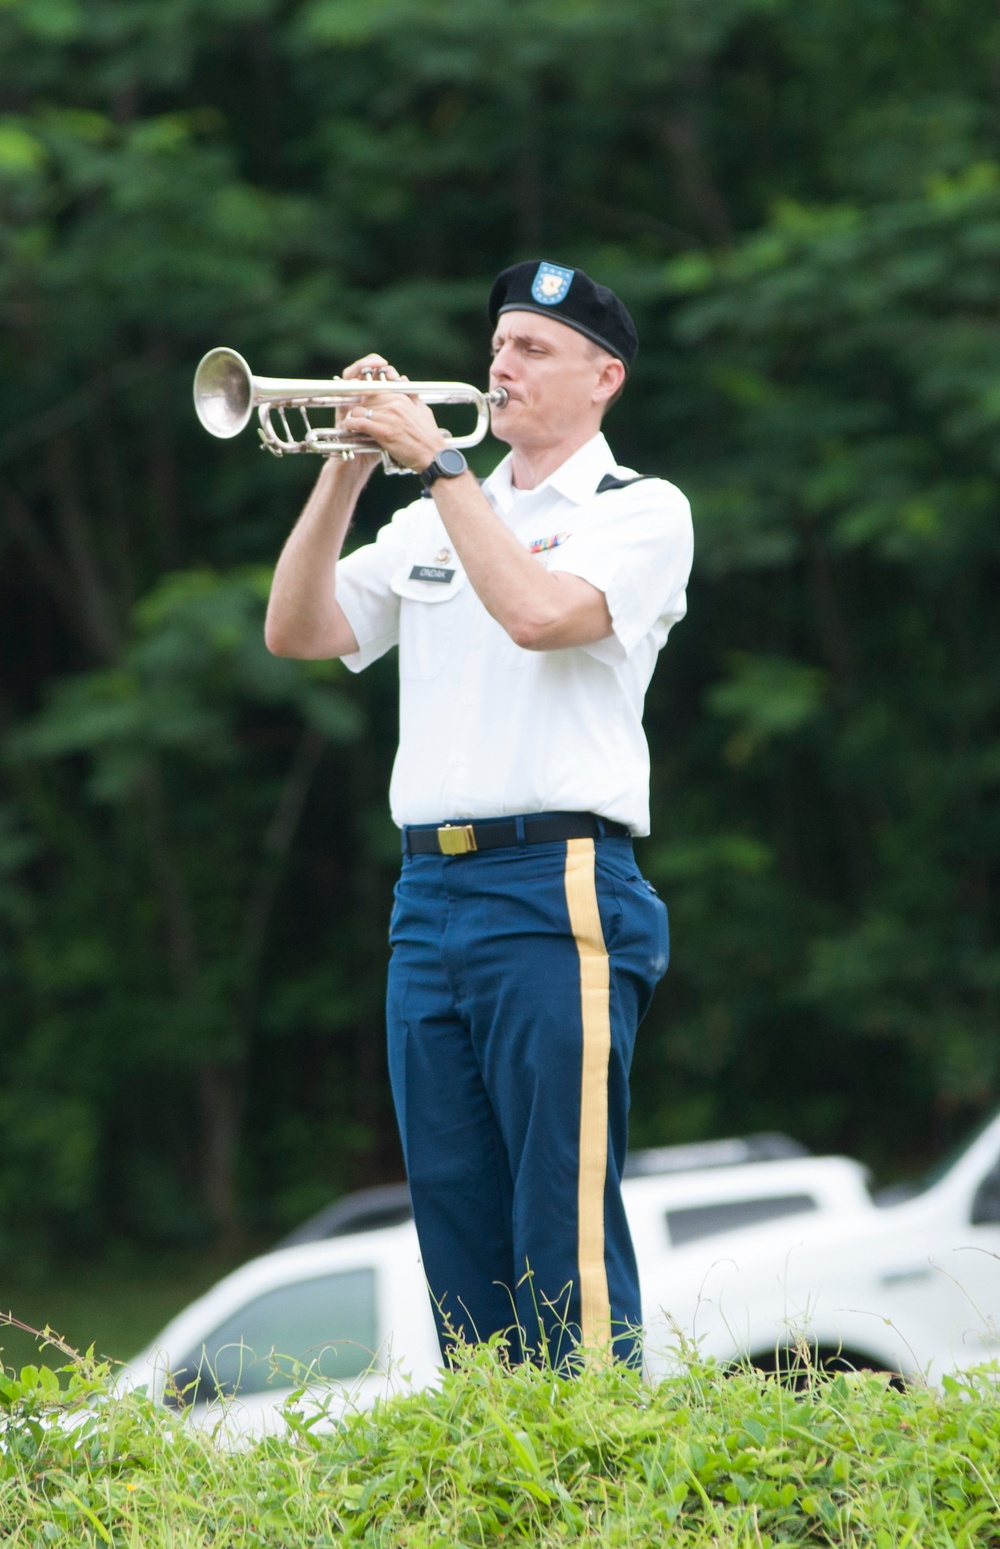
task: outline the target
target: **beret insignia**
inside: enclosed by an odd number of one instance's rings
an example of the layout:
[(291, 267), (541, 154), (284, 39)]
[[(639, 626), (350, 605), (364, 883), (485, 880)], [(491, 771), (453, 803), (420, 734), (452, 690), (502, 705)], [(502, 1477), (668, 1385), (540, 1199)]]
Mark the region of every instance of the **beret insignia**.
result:
[(532, 298), (543, 305), (554, 306), (561, 302), (566, 297), (575, 271), (546, 262), (540, 262), (531, 289)]

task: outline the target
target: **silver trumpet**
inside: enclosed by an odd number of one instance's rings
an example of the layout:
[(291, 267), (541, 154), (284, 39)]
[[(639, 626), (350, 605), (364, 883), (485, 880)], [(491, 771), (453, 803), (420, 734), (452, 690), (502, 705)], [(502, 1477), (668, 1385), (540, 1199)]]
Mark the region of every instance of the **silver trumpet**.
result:
[[(311, 409), (337, 410), (355, 407), (369, 394), (407, 394), (429, 404), (468, 404), (477, 410), (476, 426), (468, 435), (448, 438), (451, 445), (461, 449), (481, 442), (488, 428), (490, 407), (503, 407), (508, 395), (502, 387), (486, 392), (462, 383), (387, 380), (384, 372), (366, 371), (360, 379), (305, 380), (254, 376), (244, 358), (237, 351), (220, 346), (207, 352), (196, 369), (193, 390), (196, 413), (203, 427), (216, 437), (228, 439), (240, 433), (250, 421), (256, 408), (259, 422), (258, 434), (264, 447), (277, 456), (302, 452), (351, 459), (357, 453), (379, 453), (387, 473), (404, 473), (410, 471), (393, 460), (376, 442), (358, 431), (337, 426), (312, 426), (307, 412)], [(304, 435), (296, 437), (287, 419), (287, 410), (294, 409), (304, 422)], [(272, 423), (272, 414), (280, 420), (280, 430)]]

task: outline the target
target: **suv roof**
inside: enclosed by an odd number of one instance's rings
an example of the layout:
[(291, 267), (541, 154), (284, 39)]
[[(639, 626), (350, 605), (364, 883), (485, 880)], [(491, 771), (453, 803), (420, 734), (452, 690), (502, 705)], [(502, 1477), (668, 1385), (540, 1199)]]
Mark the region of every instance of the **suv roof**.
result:
[(749, 1136), (640, 1150), (629, 1154), (625, 1162), (624, 1177), (648, 1176), (711, 1169), (751, 1163), (801, 1158), (810, 1155), (809, 1149), (791, 1137), (779, 1132), (763, 1132)]
[(310, 1217), (275, 1245), (280, 1248), (359, 1232), (375, 1230), (403, 1223), (413, 1217), (408, 1185), (404, 1182), (372, 1187), (349, 1193)]
[[(640, 1150), (629, 1154), (624, 1171), (625, 1178), (705, 1170), (748, 1163), (797, 1158), (809, 1155), (808, 1149), (786, 1134), (767, 1132), (749, 1136)], [(372, 1187), (349, 1193), (310, 1217), (282, 1239), (276, 1246), (280, 1248), (398, 1225), (412, 1218), (412, 1207), (407, 1183), (396, 1183)]]

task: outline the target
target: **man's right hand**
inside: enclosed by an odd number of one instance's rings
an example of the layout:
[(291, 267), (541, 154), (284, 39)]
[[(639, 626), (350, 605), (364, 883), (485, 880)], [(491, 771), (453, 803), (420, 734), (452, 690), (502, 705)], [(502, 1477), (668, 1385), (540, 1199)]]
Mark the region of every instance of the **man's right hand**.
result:
[[(341, 374), (344, 380), (363, 380), (367, 372), (373, 379), (392, 380), (403, 380), (399, 372), (383, 357), (376, 353), (370, 353), (347, 366)], [(336, 412), (336, 424), (341, 427), (350, 409), (341, 409)], [(377, 448), (373, 453), (359, 453), (355, 455), (367, 458), (382, 454)], [(366, 468), (369, 475), (373, 470), (375, 465), (373, 460)]]
[(386, 380), (401, 380), (399, 372), (383, 357), (376, 353), (370, 353), (345, 368), (341, 374), (344, 380), (352, 380), (363, 376), (366, 371), (370, 371), (374, 376), (383, 371)]

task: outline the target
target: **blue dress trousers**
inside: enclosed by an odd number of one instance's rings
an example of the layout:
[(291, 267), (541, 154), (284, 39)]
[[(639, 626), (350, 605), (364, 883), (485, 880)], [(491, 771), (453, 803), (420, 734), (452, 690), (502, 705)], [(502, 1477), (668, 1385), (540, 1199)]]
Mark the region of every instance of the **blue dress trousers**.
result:
[(636, 1264), (619, 1190), (627, 1144), (629, 1077), (635, 1034), (669, 958), (666, 908), (637, 869), (630, 839), (603, 837), (514, 845), (455, 856), (405, 855), (391, 922), (387, 1012), (390, 1074), (424, 1265), (443, 1347), (505, 1334), (513, 1360), (528, 1357), (563, 1367), (576, 1346), (603, 1347), (625, 1361), (639, 1361), (640, 1297)]

